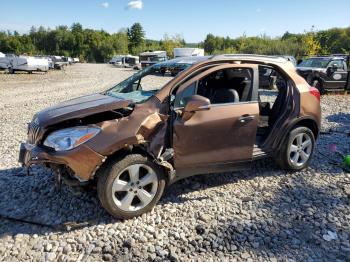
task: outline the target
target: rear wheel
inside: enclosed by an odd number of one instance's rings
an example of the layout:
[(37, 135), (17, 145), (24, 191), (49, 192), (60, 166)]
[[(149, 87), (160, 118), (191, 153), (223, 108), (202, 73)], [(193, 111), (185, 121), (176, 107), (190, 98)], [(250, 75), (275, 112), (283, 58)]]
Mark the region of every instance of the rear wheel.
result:
[(312, 156), (314, 150), (315, 140), (313, 133), (309, 128), (305, 127), (297, 127), (291, 131), (284, 142), (282, 147), (278, 154), (276, 159), (277, 163), (282, 167), (280, 168), (296, 171), (301, 170), (308, 166)]
[(11, 66), (9, 69), (8, 67), (8, 71), (10, 74), (14, 74), (15, 72), (15, 71)]
[(124, 158), (113, 161), (106, 165), (100, 172), (98, 176), (98, 184), (97, 188), (99, 198), (103, 207), (113, 216), (119, 218), (126, 219), (138, 216), (153, 209), (163, 193), (165, 185), (165, 181), (163, 171), (154, 163), (146, 157), (136, 154), (124, 156)]

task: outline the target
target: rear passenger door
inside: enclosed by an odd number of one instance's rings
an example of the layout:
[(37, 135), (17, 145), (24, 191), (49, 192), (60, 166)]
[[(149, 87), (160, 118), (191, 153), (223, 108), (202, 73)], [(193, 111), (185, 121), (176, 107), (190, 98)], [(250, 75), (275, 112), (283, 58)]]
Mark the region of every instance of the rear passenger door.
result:
[[(186, 82), (179, 87), (175, 95), (175, 106), (176, 118), (173, 123), (173, 146), (175, 154), (174, 161), (175, 167), (178, 171), (189, 169), (193, 169), (204, 170), (198, 172), (209, 173), (224, 170), (226, 166), (228, 170), (233, 169), (241, 163), (252, 160), (253, 147), (255, 142), (257, 126), (259, 115), (259, 108), (257, 99), (258, 81), (259, 74), (257, 65), (240, 64), (232, 65), (217, 66), (207, 70)], [(243, 90), (239, 90), (240, 101), (223, 103), (224, 102), (216, 103), (213, 100), (207, 107), (194, 112), (190, 118), (184, 116), (184, 108), (189, 99), (194, 95), (210, 96), (211, 90), (199, 90), (199, 84), (201, 80), (215, 73), (226, 69), (248, 70), (250, 73), (250, 79), (242, 79), (241, 83), (248, 82), (250, 86)], [(230, 89), (237, 89), (238, 86), (234, 86), (234, 80), (232, 86), (226, 86)], [(215, 87), (215, 82), (210, 85)], [(192, 174), (197, 173), (194, 170)], [(228, 80), (225, 85), (229, 84)]]

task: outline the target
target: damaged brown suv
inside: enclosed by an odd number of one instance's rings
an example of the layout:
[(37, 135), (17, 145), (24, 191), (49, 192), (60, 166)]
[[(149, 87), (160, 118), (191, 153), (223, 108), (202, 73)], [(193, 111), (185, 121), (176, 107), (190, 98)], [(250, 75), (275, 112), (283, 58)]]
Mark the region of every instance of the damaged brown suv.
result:
[(166, 185), (183, 178), (198, 174), (223, 172), (241, 169), (249, 166), (253, 160), (273, 156), (282, 169), (301, 170), (307, 166), (312, 156), (316, 139), (320, 129), (320, 93), (297, 74), (294, 66), (284, 58), (264, 56), (244, 55), (222, 55), (210, 57), (179, 59), (166, 62), (187, 64), (186, 68), (175, 77), (160, 74), (157, 65), (144, 69), (103, 93), (90, 95), (65, 102), (37, 113), (28, 127), (28, 140), (21, 145), (20, 162), (27, 167), (39, 163), (51, 168), (58, 179), (71, 185), (97, 181), (98, 195), (103, 207), (115, 217), (130, 218), (151, 210), (160, 198)]

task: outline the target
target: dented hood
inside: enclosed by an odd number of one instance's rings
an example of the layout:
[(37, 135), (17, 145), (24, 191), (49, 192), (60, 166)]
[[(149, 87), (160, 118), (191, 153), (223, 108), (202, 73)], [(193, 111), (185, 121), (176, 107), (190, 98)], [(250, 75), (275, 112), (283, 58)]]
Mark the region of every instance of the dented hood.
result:
[(132, 101), (104, 95), (100, 94), (92, 94), (63, 102), (55, 106), (47, 108), (41, 111), (34, 116), (33, 121), (38, 125), (45, 127), (53, 125), (61, 122), (67, 120), (86, 117), (93, 114), (100, 113), (107, 111), (114, 110), (122, 108), (127, 107)]

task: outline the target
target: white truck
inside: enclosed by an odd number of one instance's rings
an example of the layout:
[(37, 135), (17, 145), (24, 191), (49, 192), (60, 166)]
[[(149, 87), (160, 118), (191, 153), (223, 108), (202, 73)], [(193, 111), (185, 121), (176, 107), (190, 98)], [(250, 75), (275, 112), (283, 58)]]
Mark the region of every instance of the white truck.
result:
[(25, 71), (29, 73), (32, 73), (33, 71), (46, 72), (49, 70), (49, 63), (48, 59), (38, 58), (27, 56), (14, 56), (10, 57), (6, 57), (7, 59), (7, 68), (9, 72), (9, 73), (13, 74), (17, 71)]
[(191, 57), (204, 56), (204, 49), (196, 48), (174, 48), (174, 58), (187, 57)]

